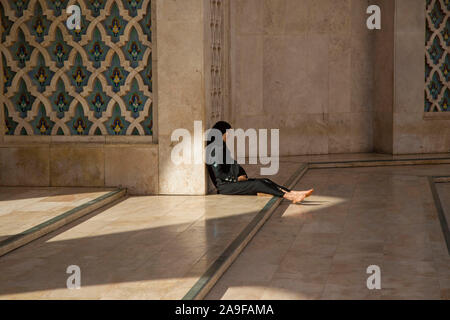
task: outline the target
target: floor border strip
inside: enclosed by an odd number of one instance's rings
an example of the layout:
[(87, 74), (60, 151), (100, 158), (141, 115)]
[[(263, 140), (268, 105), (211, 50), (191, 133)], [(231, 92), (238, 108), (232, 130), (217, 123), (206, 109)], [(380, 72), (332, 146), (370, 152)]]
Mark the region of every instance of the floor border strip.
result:
[[(199, 300), (203, 299), (229, 267), (236, 259), (250, 241), (269, 218), (275, 210), (281, 203), (283, 199), (278, 197), (272, 197), (250, 222), (214, 262), (207, 270), (181, 300)], [(308, 166), (306, 163), (302, 163), (292, 176), (287, 180), (286, 185), (289, 188), (293, 188), (301, 178), (308, 171)]]
[(312, 162), (308, 163), (309, 169), (339, 168), (364, 167), (393, 166), (418, 165), (420, 165), (450, 164), (450, 158), (444, 157), (440, 158), (424, 158), (416, 159), (412, 158), (406, 159), (388, 159), (366, 160), (350, 160), (330, 162)]
[(445, 214), (439, 194), (436, 187), (436, 183), (440, 183), (438, 179), (446, 178), (450, 178), (450, 177), (439, 177), (432, 176), (428, 177), (430, 187), (433, 197), (435, 206), (437, 210), (442, 230), (447, 247), (447, 249), (450, 256), (450, 231), (447, 219), (446, 218)]
[(118, 189), (110, 192), (63, 213), (22, 232), (11, 236), (0, 242), (0, 257), (39, 238), (73, 221), (98, 209), (109, 203), (114, 201), (126, 195), (126, 189)]

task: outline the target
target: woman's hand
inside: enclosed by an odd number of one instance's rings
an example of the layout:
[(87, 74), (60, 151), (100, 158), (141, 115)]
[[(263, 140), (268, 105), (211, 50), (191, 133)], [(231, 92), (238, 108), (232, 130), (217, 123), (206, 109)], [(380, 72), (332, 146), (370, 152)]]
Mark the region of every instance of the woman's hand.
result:
[(245, 175), (240, 176), (238, 178), (238, 182), (247, 181), (248, 179), (249, 178)]

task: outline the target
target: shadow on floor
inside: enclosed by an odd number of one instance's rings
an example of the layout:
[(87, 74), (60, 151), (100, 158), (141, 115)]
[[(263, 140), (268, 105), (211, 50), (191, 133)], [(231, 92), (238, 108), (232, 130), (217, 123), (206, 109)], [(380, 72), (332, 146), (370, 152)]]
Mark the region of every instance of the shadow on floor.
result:
[[(258, 212), (248, 212), (228, 217), (206, 219), (197, 221), (122, 232), (108, 231), (106, 224), (105, 234), (98, 236), (87, 236), (75, 233), (65, 232), (92, 218), (125, 199), (103, 208), (0, 258), (0, 295), (66, 288), (67, 277), (71, 276), (65, 272), (70, 265), (78, 265), (81, 270), (81, 287), (158, 279), (182, 279), (189, 276), (200, 277), (203, 273), (220, 255), (226, 247), (253, 218)], [(133, 229), (139, 228), (136, 222)]]
[[(180, 280), (190, 277), (199, 278), (260, 211), (248, 212), (232, 216), (198, 220), (194, 222), (176, 224), (136, 230), (138, 223), (134, 223), (133, 230), (122, 232), (108, 231), (108, 225), (102, 230), (105, 234), (94, 236), (65, 232), (90, 219), (123, 201), (122, 199), (99, 210), (0, 258), (0, 295), (23, 293), (66, 288), (66, 283), (69, 276), (66, 272), (67, 266), (76, 265), (81, 269), (81, 287), (122, 283), (126, 289), (126, 283), (150, 280)], [(300, 214), (286, 218), (294, 222), (308, 217)], [(205, 212), (214, 209), (213, 202), (207, 202)], [(310, 201), (318, 205), (328, 201)], [(315, 214), (320, 214), (321, 210), (314, 210)], [(287, 207), (287, 202), (283, 202), (283, 207)]]

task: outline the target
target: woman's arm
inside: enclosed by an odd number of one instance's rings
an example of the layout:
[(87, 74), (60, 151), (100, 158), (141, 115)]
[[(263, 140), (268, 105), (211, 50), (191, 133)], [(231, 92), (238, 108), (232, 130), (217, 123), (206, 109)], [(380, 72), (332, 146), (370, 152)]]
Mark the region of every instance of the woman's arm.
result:
[(225, 182), (226, 183), (233, 182), (237, 182), (238, 180), (238, 168), (237, 168), (233, 165), (226, 165), (215, 163), (213, 163), (210, 167), (215, 177), (217, 183)]
[(238, 175), (238, 179), (239, 183), (241, 181), (247, 181), (248, 179), (248, 177), (245, 170), (238, 164), (237, 164), (239, 167)]

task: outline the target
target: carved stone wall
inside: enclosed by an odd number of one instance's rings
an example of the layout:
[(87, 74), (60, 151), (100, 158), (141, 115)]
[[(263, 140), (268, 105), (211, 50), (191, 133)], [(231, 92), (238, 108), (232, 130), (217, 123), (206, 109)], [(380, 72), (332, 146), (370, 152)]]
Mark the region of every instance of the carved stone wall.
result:
[[(0, 0), (0, 12), (2, 23), (0, 49), (4, 73), (4, 89), (0, 98), (4, 105), (5, 135), (98, 136), (151, 136), (153, 127), (152, 110), (153, 101), (152, 88), (152, 39), (151, 0)], [(81, 8), (81, 30), (69, 30), (66, 26), (66, 7), (73, 4)]]

